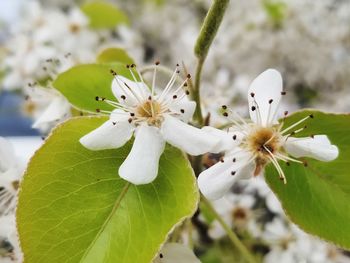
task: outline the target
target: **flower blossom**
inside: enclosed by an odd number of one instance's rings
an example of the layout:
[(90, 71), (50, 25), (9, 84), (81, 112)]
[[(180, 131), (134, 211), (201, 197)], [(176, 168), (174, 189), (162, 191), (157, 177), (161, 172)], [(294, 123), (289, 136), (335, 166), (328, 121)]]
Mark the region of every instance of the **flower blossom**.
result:
[[(119, 175), (124, 179), (134, 184), (146, 184), (151, 182), (157, 177), (159, 159), (164, 150), (166, 142), (178, 148), (191, 155), (200, 155), (213, 149), (219, 142), (218, 138), (202, 130), (187, 124), (194, 112), (197, 103), (186, 98), (189, 92), (186, 88), (190, 75), (179, 85), (175, 86), (176, 80), (180, 72), (177, 66), (171, 78), (164, 89), (160, 94), (156, 94), (155, 82), (158, 62), (155, 67), (151, 89), (145, 84), (135, 65), (127, 65), (134, 80), (130, 80), (111, 71), (114, 76), (112, 83), (112, 91), (118, 101), (111, 101), (104, 98), (96, 97), (96, 100), (107, 103), (115, 107), (112, 112), (97, 110), (98, 112), (110, 114), (110, 119), (102, 125), (80, 139), (81, 144), (91, 150), (97, 150), (119, 148), (129, 141), (134, 133), (135, 139), (131, 151), (119, 169)], [(141, 81), (137, 81), (136, 71)]]
[(7, 215), (13, 212), (16, 206), (17, 198), (17, 191), (22, 172), (21, 166), (17, 160), (13, 147), (7, 140), (0, 136), (0, 215)]
[(34, 124), (33, 122), (32, 128), (39, 129), (43, 133), (47, 133), (58, 123), (67, 119), (71, 116), (71, 106), (67, 99), (52, 87), (42, 87), (35, 82), (33, 83), (29, 83), (25, 91), (26, 93), (26, 102), (24, 105), (24, 109), (25, 113), (34, 119)]
[[(287, 182), (285, 175), (278, 161), (304, 163), (304, 162), (295, 158), (302, 157), (310, 157), (322, 161), (331, 161), (338, 157), (338, 148), (331, 143), (326, 135), (312, 135), (308, 137), (296, 138), (292, 136), (307, 128), (305, 127), (297, 129), (298, 126), (309, 118), (315, 118), (312, 114), (285, 128), (283, 122), (279, 124), (277, 120), (277, 115), (282, 96), (286, 94), (282, 89), (282, 78), (279, 72), (273, 69), (268, 69), (259, 75), (251, 84), (248, 93), (249, 110), (251, 121), (246, 121), (233, 111), (228, 110), (224, 104), (223, 109), (226, 111), (222, 114), (229, 118), (234, 124), (227, 132), (218, 130), (211, 127), (206, 127), (207, 131), (221, 138), (222, 142), (222, 146), (221, 150), (226, 151), (225, 157), (219, 162), (200, 174), (198, 180), (199, 188), (204, 195), (211, 199), (217, 199), (221, 197), (229, 190), (236, 180), (241, 179), (247, 179), (261, 174), (267, 164), (272, 163), (278, 172), (280, 179), (285, 183)], [(233, 147), (230, 141), (236, 142)]]

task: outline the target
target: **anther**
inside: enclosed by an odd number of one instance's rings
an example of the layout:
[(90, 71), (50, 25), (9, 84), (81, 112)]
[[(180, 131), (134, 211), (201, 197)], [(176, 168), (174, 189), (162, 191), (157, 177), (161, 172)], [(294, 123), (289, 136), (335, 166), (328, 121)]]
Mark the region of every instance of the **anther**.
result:
[(99, 97), (97, 95), (95, 98), (96, 101), (99, 101)]
[(231, 175), (234, 176), (236, 173), (236, 171), (231, 171)]
[(148, 100), (152, 100), (152, 97), (150, 96), (148, 96)]
[(303, 161), (304, 168), (305, 167), (309, 166), (308, 165), (307, 161)]
[(128, 121), (130, 124), (132, 122), (132, 118), (129, 118)]
[(113, 69), (110, 69), (110, 73), (114, 76), (118, 75), (117, 74)]
[(232, 158), (234, 159), (231, 161), (236, 162), (236, 158)]
[(126, 96), (125, 95), (121, 95), (121, 97), (124, 101), (126, 98)]
[(135, 64), (131, 64), (130, 67), (133, 68), (137, 66)]
[(177, 95), (173, 95), (173, 99), (176, 99), (177, 97)]
[(309, 136), (313, 139), (314, 139), (314, 135), (312, 134)]
[(160, 61), (156, 61), (155, 64), (155, 65), (159, 65), (160, 63)]
[(290, 166), (290, 162), (286, 162), (286, 165), (289, 166)]
[(271, 99), (267, 102), (270, 104), (272, 104), (273, 100), (274, 99)]
[(128, 68), (129, 70), (130, 66), (129, 63), (128, 65), (127, 63), (126, 68)]
[(185, 82), (183, 86), (186, 87), (188, 86), (187, 82)]
[(281, 95), (285, 96), (283, 95), (286, 95), (286, 93), (287, 92), (283, 91), (282, 90)]
[(226, 110), (227, 108), (227, 106), (226, 105), (222, 105), (222, 109)]
[(289, 112), (288, 111), (284, 111), (284, 116), (287, 116)]
[(311, 114), (308, 116), (313, 119), (315, 117), (313, 116), (315, 115)]
[(186, 110), (182, 109), (180, 111), (182, 114), (186, 112), (184, 111)]
[[(185, 91), (186, 95), (189, 95), (191, 93), (187, 90)], [(186, 86), (187, 86), (187, 85), (186, 84)]]
[(228, 113), (226, 112), (224, 112), (223, 115), (224, 117), (228, 117)]
[(255, 111), (256, 109), (255, 105), (254, 107), (253, 105), (251, 108), (252, 111)]
[(99, 113), (101, 110), (99, 109), (95, 109), (97, 110), (95, 111)]
[(180, 72), (180, 70), (177, 70), (176, 73), (179, 74)]
[(233, 135), (232, 139), (233, 137), (233, 140), (236, 140), (237, 139), (237, 135)]
[(163, 258), (163, 254), (161, 252), (159, 255), (160, 258)]
[(116, 123), (116, 122), (112, 122), (112, 123), (115, 127)]
[(135, 115), (135, 113), (131, 112), (130, 112), (130, 116), (134, 117)]
[(190, 79), (191, 77), (191, 75), (189, 74), (187, 74), (187, 78)]
[(253, 99), (255, 95), (255, 93), (251, 92), (253, 93), (250, 93), (250, 95)]
[(220, 161), (220, 162), (224, 163), (224, 160), (221, 156)]

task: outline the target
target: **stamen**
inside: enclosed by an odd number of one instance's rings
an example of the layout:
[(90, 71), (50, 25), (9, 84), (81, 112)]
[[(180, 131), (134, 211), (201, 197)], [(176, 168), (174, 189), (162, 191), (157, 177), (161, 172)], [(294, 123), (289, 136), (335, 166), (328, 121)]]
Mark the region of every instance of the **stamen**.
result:
[(257, 121), (258, 123), (262, 124), (262, 119), (259, 106), (255, 98), (255, 94), (253, 93), (251, 93), (251, 97), (253, 98), (253, 101), (255, 105), (254, 105), (251, 107), (252, 111), (256, 111), (256, 115)]
[(270, 161), (273, 163), (279, 174), (281, 181), (282, 179), (285, 185), (287, 183), (286, 178), (282, 169), (279, 164), (274, 155), (268, 148), (268, 147), (263, 146), (265, 150), (269, 153), (270, 156), (269, 157)]
[(281, 130), (281, 134), (283, 134), (297, 126), (303, 122), (310, 118), (313, 118), (313, 115), (312, 114), (310, 115), (306, 117), (305, 117), (292, 125), (282, 131)]
[(135, 64), (132, 64), (128, 67), (128, 64), (127, 67), (129, 70), (129, 71), (132, 76), (134, 81), (139, 89), (140, 89), (143, 96), (146, 96), (144, 89), (140, 86), (140, 83), (136, 78), (133, 72), (133, 69), (137, 67), (136, 66)]
[(176, 79), (177, 74), (179, 74), (179, 70), (178, 69), (179, 65), (177, 64), (175, 69), (170, 79), (162, 93), (159, 98), (159, 101), (162, 101), (166, 96), (174, 84)]
[(159, 62), (157, 62), (155, 63), (156, 67), (155, 65), (154, 70), (152, 82), (151, 92), (152, 98), (154, 95), (155, 85), (157, 70), (158, 67), (157, 67), (159, 64)]

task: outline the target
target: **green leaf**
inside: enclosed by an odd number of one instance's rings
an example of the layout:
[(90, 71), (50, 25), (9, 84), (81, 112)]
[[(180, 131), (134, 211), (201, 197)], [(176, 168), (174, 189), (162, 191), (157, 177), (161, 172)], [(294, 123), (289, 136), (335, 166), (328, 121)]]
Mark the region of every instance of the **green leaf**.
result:
[(338, 158), (331, 162), (322, 162), (309, 158), (305, 158), (308, 164), (306, 168), (300, 164), (292, 163), (288, 166), (282, 163), (281, 164), (287, 178), (287, 183), (285, 186), (278, 178), (277, 171), (270, 165), (267, 170), (265, 177), (268, 183), (279, 199), (282, 203), (283, 207), (291, 220), (307, 232), (318, 236), (329, 241), (331, 241), (339, 246), (349, 249), (350, 245), (350, 173), (349, 169), (350, 165), (350, 115), (346, 114), (330, 114), (309, 110), (295, 113), (286, 119), (285, 123), (285, 127), (312, 113), (315, 117), (303, 123), (299, 127), (307, 125), (307, 129), (298, 135), (299, 137), (321, 134), (326, 134), (333, 144), (338, 146), (340, 153)]
[(109, 70), (113, 69), (120, 75), (132, 79), (132, 77), (128, 69), (122, 64), (103, 65), (95, 64), (78, 65), (65, 72), (61, 73), (53, 83), (53, 86), (64, 95), (73, 106), (82, 111), (96, 112), (96, 109), (105, 110), (112, 110), (115, 108), (104, 102), (96, 101), (96, 96), (102, 97), (113, 101), (117, 101), (111, 90), (111, 85), (113, 77)]
[(70, 262), (91, 263), (101, 262), (106, 263), (149, 263), (167, 237), (172, 228), (186, 217), (192, 215), (196, 209), (199, 196), (193, 171), (184, 155), (177, 149), (167, 146), (161, 158), (158, 178), (152, 183), (140, 186), (131, 185), (118, 176), (118, 168), (126, 157), (131, 147), (131, 143), (117, 150), (91, 151), (84, 148), (77, 140), (106, 121), (104, 117), (82, 117), (72, 119), (59, 126), (53, 132), (31, 160), (20, 186), (17, 214), (19, 236), (24, 254), (25, 263), (66, 263)]
[(120, 24), (129, 24), (129, 21), (126, 15), (117, 7), (113, 4), (102, 1), (92, 1), (94, 2), (89, 2), (85, 4), (81, 7), (82, 11), (87, 15), (90, 21), (90, 26), (97, 29), (102, 28), (113, 28)]
[(105, 49), (98, 55), (97, 60), (98, 63), (115, 63), (132, 64), (135, 62), (134, 61), (128, 54), (124, 49), (120, 48), (109, 48)]

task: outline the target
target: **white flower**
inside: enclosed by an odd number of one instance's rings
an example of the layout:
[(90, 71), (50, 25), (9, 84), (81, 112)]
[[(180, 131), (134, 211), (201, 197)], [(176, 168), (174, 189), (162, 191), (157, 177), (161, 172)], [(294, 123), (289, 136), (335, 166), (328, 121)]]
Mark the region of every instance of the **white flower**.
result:
[(27, 98), (24, 109), (26, 114), (27, 114), (35, 119), (35, 121), (32, 126), (33, 128), (38, 129), (42, 132), (46, 133), (54, 126), (58, 123), (70, 117), (71, 115), (71, 108), (70, 104), (67, 99), (54, 89), (49, 87), (46, 88), (38, 86), (35, 82), (34, 84), (29, 84), (29, 86), (26, 90)]
[[(164, 149), (166, 142), (176, 147), (181, 149), (191, 155), (200, 155), (213, 149), (219, 141), (219, 139), (202, 130), (186, 124), (192, 116), (196, 107), (196, 103), (187, 99), (188, 91), (184, 89), (187, 85), (189, 74), (183, 83), (176, 87), (174, 85), (176, 81), (179, 71), (177, 66), (170, 80), (164, 89), (159, 95), (155, 94), (155, 83), (157, 67), (155, 69), (151, 91), (143, 81), (141, 75), (138, 74), (142, 81), (138, 83), (135, 76), (134, 78), (135, 82), (118, 75), (113, 71), (112, 72), (115, 77), (112, 83), (112, 90), (118, 102), (109, 101), (103, 98), (96, 97), (96, 99), (110, 104), (117, 108), (112, 112), (106, 112), (110, 114), (110, 119), (98, 128), (80, 139), (80, 141), (87, 149), (96, 150), (118, 148), (124, 145), (135, 133), (135, 140), (131, 151), (119, 169), (119, 175), (124, 179), (135, 184), (146, 184), (152, 182), (157, 175), (159, 159)], [(135, 65), (128, 66), (130, 73), (134, 76), (133, 70)]]
[[(247, 230), (251, 230), (256, 229), (256, 222), (254, 222), (255, 218), (253, 207), (256, 201), (252, 195), (243, 193), (239, 194), (235, 194), (229, 193), (222, 198), (214, 201), (213, 205), (218, 213), (222, 218), (225, 222), (228, 225), (232, 228), (234, 228), (238, 231)], [(212, 238), (217, 239), (222, 237), (227, 234), (219, 222), (216, 219), (212, 224), (209, 230), (209, 234)]]
[(180, 263), (178, 262), (185, 263), (199, 263), (201, 262), (194, 254), (189, 248), (181, 244), (175, 243), (168, 243), (164, 245), (164, 246), (157, 257), (153, 262), (156, 263)]
[[(224, 113), (224, 116), (231, 117), (235, 125), (226, 132), (207, 127), (205, 129), (210, 132), (221, 138), (222, 142), (220, 147), (227, 152), (222, 161), (213, 166), (201, 173), (198, 179), (199, 188), (204, 195), (211, 199), (217, 199), (223, 196), (231, 187), (236, 180), (241, 179), (247, 179), (261, 174), (268, 163), (272, 163), (277, 170), (280, 178), (286, 184), (286, 180), (283, 170), (277, 161), (304, 163), (296, 158), (303, 157), (311, 157), (321, 161), (330, 161), (335, 159), (338, 155), (338, 148), (331, 144), (326, 135), (318, 135), (300, 138), (296, 138), (290, 137), (305, 128), (295, 130), (296, 127), (306, 120), (313, 117), (313, 114), (306, 117), (286, 128), (283, 128), (283, 123), (279, 124), (277, 120), (277, 111), (282, 97), (285, 93), (282, 89), (282, 78), (279, 72), (273, 69), (269, 69), (262, 73), (254, 80), (250, 86), (248, 94), (248, 98), (251, 122), (247, 122), (237, 114), (231, 111)], [(232, 142), (236, 143), (232, 148)], [(227, 110), (226, 106), (222, 107)]]
[(22, 169), (17, 161), (12, 145), (8, 141), (1, 137), (0, 138), (0, 215), (6, 215), (14, 211), (16, 204), (16, 196), (20, 178), (21, 178)]
[(3, 216), (0, 217), (0, 243), (6, 244), (8, 246), (4, 247), (0, 247), (0, 262), (4, 263), (9, 262), (22, 262), (22, 254), (19, 243), (17, 235), (16, 222), (14, 213), (9, 215)]

